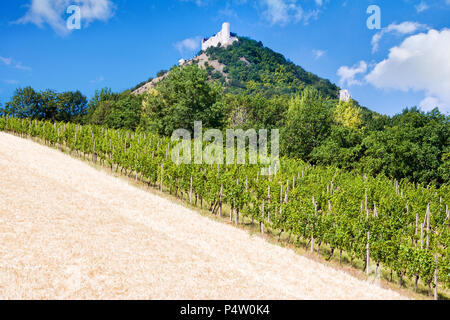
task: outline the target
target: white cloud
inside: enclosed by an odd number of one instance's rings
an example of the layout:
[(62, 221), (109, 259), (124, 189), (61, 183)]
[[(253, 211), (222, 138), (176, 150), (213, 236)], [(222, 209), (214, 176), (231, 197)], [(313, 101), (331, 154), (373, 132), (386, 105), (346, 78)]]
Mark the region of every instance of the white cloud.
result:
[(7, 58), (0, 56), (0, 62), (9, 67), (10, 67), (21, 70), (27, 71), (31, 71), (31, 68), (23, 65), (21, 62), (15, 61), (15, 60), (11, 58)]
[[(416, 4), (415, 8), (418, 13), (420, 13), (427, 10), (428, 8), (429, 10), (429, 7), (427, 3), (423, 1), (422, 1), (417, 5)], [(450, 0), (446, 0), (449, 1), (450, 1)]]
[(359, 74), (364, 74), (367, 70), (368, 66), (366, 62), (365, 61), (361, 61), (357, 64), (351, 67), (346, 66), (342, 66), (338, 69), (337, 74), (340, 78), (339, 84), (343, 86), (348, 84), (348, 86), (355, 85), (360, 85), (362, 84), (360, 80), (356, 80), (355, 77)]
[(439, 99), (435, 97), (430, 96), (428, 97), (427, 97), (420, 102), (419, 107), (424, 111), (430, 111), (434, 109), (434, 108), (438, 108), (442, 110), (445, 110), (445, 106)]
[(114, 6), (111, 0), (31, 0), (27, 13), (23, 17), (16, 21), (16, 23), (26, 24), (31, 23), (41, 27), (47, 24), (57, 33), (61, 35), (69, 34), (72, 31), (66, 27), (66, 20), (70, 15), (67, 14), (67, 8), (71, 5), (76, 5), (80, 6), (81, 12), (81, 22), (84, 27), (88, 26), (92, 21), (97, 20), (106, 21), (112, 17)]
[(325, 55), (326, 51), (317, 49), (316, 51), (316, 49), (312, 51), (313, 55), (316, 60), (320, 58)]
[[(265, 7), (264, 15), (267, 20), (273, 25), (277, 24), (284, 25), (291, 22), (298, 22), (303, 21), (304, 24), (308, 24), (311, 19), (316, 19), (319, 13), (319, 9), (309, 10), (304, 10), (301, 5), (297, 4), (297, 0), (261, 0), (262, 5)], [(317, 6), (322, 6), (323, 2), (322, 0), (315, 0)]]
[(195, 51), (200, 49), (201, 41), (202, 37), (197, 36), (197, 37), (185, 39), (174, 44), (175, 47), (180, 53), (191, 52)]
[(0, 56), (0, 61), (6, 65), (9, 65), (7, 66), (11, 65), (12, 61), (12, 59), (10, 58), (5, 58)]
[(416, 22), (411, 22), (407, 21), (399, 24), (393, 23), (379, 32), (374, 35), (371, 42), (372, 46), (372, 52), (376, 52), (379, 47), (379, 43), (385, 34), (394, 33), (400, 35), (412, 34), (420, 30), (423, 30), (428, 28), (427, 26)]
[(442, 111), (450, 111), (450, 29), (444, 29), (440, 31), (432, 29), (427, 32), (411, 36), (404, 40), (399, 46), (393, 47), (390, 51), (388, 58), (377, 64), (373, 69), (365, 78), (367, 82), (378, 88), (393, 89), (404, 91), (424, 91), (427, 98), (421, 102), (423, 107), (428, 108), (433, 104), (438, 103)]

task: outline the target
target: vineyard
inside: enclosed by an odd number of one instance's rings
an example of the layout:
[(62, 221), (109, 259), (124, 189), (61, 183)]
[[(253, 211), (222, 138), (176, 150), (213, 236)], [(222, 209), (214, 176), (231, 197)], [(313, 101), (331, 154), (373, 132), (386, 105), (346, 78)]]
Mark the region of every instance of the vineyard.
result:
[[(382, 268), (399, 277), (401, 285), (407, 278), (415, 281), (416, 289), (420, 280), (428, 289), (429, 295), (439, 287), (450, 288), (450, 212), (448, 206), (450, 202), (450, 187), (447, 183), (439, 188), (414, 184), (404, 181), (393, 181), (384, 176), (372, 177), (359, 175), (330, 167), (316, 167), (298, 160), (282, 159), (280, 171), (271, 176), (260, 176), (261, 165), (212, 165), (176, 164), (171, 159), (171, 151), (175, 144), (171, 139), (147, 133), (122, 130), (113, 130), (98, 126), (48, 122), (13, 118), (0, 118), (0, 130), (26, 137), (41, 139), (42, 143), (61, 149), (67, 149), (117, 171), (127, 174), (144, 183), (175, 195), (194, 205), (208, 208), (214, 215), (225, 216), (225, 210), (233, 223), (240, 224), (244, 218), (258, 225), (261, 233), (274, 229), (280, 238), (282, 234), (298, 241), (302, 240), (311, 251), (319, 251), (321, 246), (330, 247), (330, 256), (346, 254), (353, 260), (363, 261), (367, 273), (373, 272), (378, 275)], [(376, 265), (375, 270), (370, 270), (370, 265)]]

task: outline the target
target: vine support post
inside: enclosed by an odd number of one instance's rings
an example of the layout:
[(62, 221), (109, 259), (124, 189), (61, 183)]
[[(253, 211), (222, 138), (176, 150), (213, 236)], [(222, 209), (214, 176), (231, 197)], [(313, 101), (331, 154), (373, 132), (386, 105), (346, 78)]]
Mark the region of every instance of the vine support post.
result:
[(424, 226), (425, 225), (421, 224), (421, 233), (420, 238), (421, 250), (423, 250), (423, 232)]
[(434, 279), (434, 286), (435, 284), (434, 291), (434, 300), (437, 301), (438, 299), (438, 270), (437, 255), (435, 255), (434, 258), (435, 262)]
[(268, 223), (270, 223), (270, 218), (271, 220), (270, 213), (270, 207), (271, 199), (270, 184), (268, 187), (268, 206), (267, 211)]
[(367, 236), (366, 253), (366, 271), (367, 275), (370, 275), (370, 243), (369, 245), (370, 239), (370, 231), (368, 231)]
[(430, 204), (428, 204), (426, 216), (426, 249), (428, 252), (429, 248), (429, 242), (430, 224), (430, 217), (431, 213), (430, 208)]
[(189, 199), (190, 203), (192, 203), (192, 199), (193, 185), (193, 178), (191, 174), (190, 179), (190, 190)]
[(265, 211), (265, 199), (262, 200), (262, 204), (261, 219), (262, 217), (261, 221), (262, 221), (260, 224), (261, 234), (264, 235), (264, 227)]
[(160, 189), (161, 193), (163, 190), (163, 172), (164, 164), (161, 164), (161, 176)]
[[(314, 224), (312, 225), (311, 236), (311, 249), (310, 247), (311, 252), (314, 252)], [(317, 207), (316, 205), (314, 196), (312, 197), (312, 201), (314, 208), (314, 214), (316, 217), (317, 211)]]
[(220, 192), (219, 197), (219, 217), (222, 217), (222, 210), (223, 194), (223, 184), (221, 184)]

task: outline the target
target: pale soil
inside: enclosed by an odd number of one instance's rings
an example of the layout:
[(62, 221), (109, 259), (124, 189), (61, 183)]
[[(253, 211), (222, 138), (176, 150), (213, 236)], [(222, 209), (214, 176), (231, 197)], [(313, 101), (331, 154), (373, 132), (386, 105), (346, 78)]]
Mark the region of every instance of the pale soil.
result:
[(345, 273), (298, 255), (291, 251), (269, 243), (257, 236), (251, 236), (245, 231), (217, 222), (163, 198), (129, 185), (124, 181), (97, 170), (82, 162), (57, 151), (11, 135), (0, 133), (0, 299), (265, 299), (403, 299), (399, 294), (357, 279)]
[[(222, 74), (228, 83), (229, 80), (228, 74), (224, 72), (225, 65), (216, 60), (211, 60), (209, 56), (205, 53), (200, 54), (202, 55), (197, 56), (191, 60), (186, 61), (184, 65), (190, 65), (197, 60), (199, 68), (206, 69), (206, 62), (217, 71)], [(157, 84), (164, 79), (169, 75), (170, 71), (160, 77), (158, 77), (136, 89), (132, 93), (136, 95), (144, 94), (151, 89), (156, 87)], [(240, 60), (246, 62), (249, 66), (249, 62), (244, 58), (240, 58)]]

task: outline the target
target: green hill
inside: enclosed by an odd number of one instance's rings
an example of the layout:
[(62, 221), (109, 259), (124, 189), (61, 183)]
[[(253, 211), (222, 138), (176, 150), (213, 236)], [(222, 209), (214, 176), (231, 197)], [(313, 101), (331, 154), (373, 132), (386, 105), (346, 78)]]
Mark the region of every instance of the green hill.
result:
[[(211, 47), (206, 52), (200, 51), (196, 57), (185, 64), (198, 64), (202, 69), (206, 69), (211, 79), (221, 82), (226, 89), (227, 93), (239, 94), (244, 92), (248, 94), (255, 93), (260, 93), (267, 97), (271, 97), (275, 95), (294, 95), (301, 92), (307, 87), (314, 87), (325, 97), (332, 99), (337, 99), (340, 88), (333, 84), (328, 80), (306, 71), (301, 67), (288, 60), (281, 54), (266, 47), (260, 42), (244, 37), (238, 37), (239, 41), (227, 47)], [(156, 86), (170, 71), (159, 72), (155, 79), (151, 78), (147, 81), (139, 84), (132, 89), (134, 93), (141, 94)]]
[[(266, 47), (260, 42), (243, 37), (239, 37), (239, 41), (228, 47), (211, 47), (205, 52), (211, 60), (216, 60), (225, 66), (223, 72), (228, 75), (229, 82), (222, 81), (230, 92), (241, 92), (243, 89), (263, 91), (269, 95), (278, 94), (293, 94), (301, 92), (306, 87), (311, 86), (317, 89), (325, 97), (329, 97), (335, 99), (338, 97), (339, 88), (328, 80), (319, 77), (309, 72), (289, 61), (281, 54), (277, 53)], [(210, 69), (212, 77), (216, 71)]]

